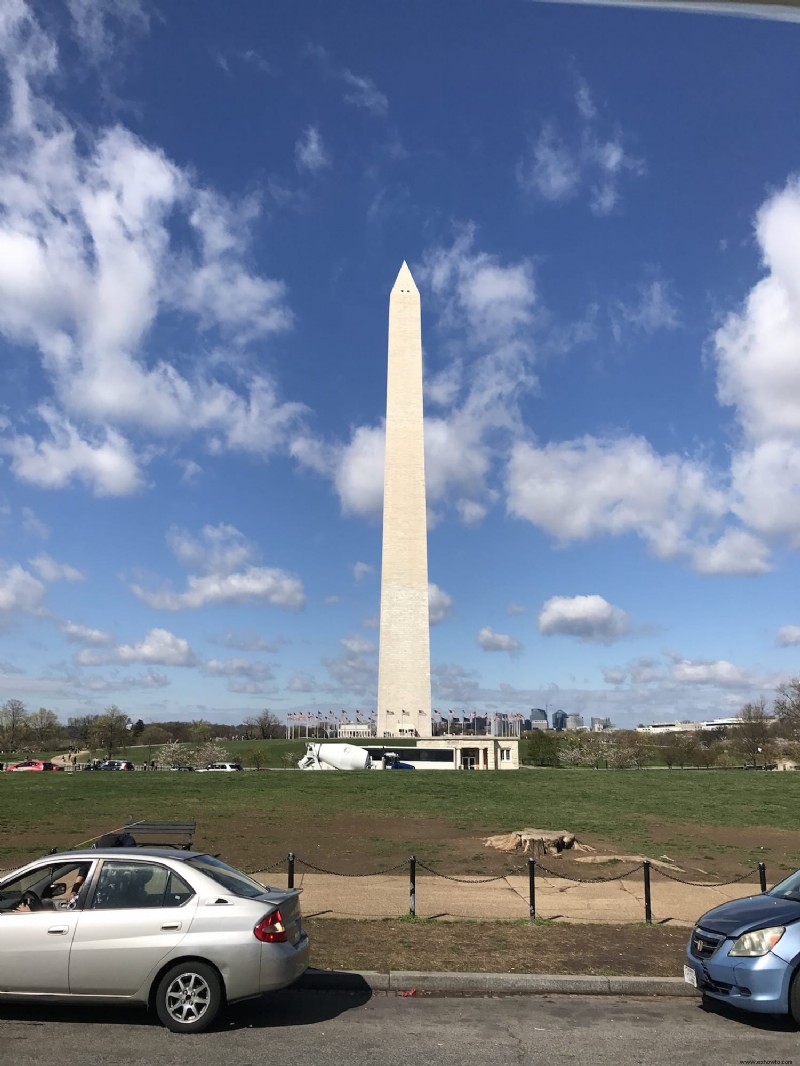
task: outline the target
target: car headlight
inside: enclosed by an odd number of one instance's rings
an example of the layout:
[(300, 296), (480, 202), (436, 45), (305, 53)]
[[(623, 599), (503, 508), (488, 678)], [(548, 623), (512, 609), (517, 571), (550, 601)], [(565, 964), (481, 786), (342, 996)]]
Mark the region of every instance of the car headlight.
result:
[(764, 956), (779, 942), (785, 931), (785, 927), (777, 926), (755, 930), (739, 937), (728, 952), (728, 956), (753, 957)]

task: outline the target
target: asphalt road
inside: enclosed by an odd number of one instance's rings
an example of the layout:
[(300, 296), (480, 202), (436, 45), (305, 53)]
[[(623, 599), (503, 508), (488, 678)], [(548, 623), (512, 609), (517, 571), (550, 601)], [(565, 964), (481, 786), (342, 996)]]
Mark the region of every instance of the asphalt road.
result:
[(366, 1066), (404, 1064), (419, 1066), (491, 1066), (574, 1063), (583, 1066), (628, 1066), (634, 1064), (681, 1066), (741, 1066), (756, 1063), (800, 1064), (800, 1031), (788, 1020), (705, 1011), (696, 999), (558, 996), (423, 998), (380, 994), (306, 992), (283, 993), (231, 1008), (227, 1020), (209, 1034), (176, 1037), (137, 1011), (0, 1004), (0, 1060), (4, 1066), (85, 1066), (148, 1061), (163, 1066), (253, 1066), (276, 1062), (284, 1066)]

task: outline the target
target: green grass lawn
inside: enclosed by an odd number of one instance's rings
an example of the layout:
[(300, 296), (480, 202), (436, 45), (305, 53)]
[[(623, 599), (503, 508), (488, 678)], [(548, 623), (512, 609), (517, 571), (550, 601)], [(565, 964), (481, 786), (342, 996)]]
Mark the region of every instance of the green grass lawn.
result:
[[(545, 770), (477, 773), (306, 773), (292, 771), (230, 775), (148, 774), (0, 774), (0, 857), (39, 854), (53, 846), (73, 845), (135, 819), (197, 819), (199, 846), (221, 852), (234, 844), (239, 860), (250, 864), (292, 851), (309, 856), (341, 820), (363, 817), (363, 828), (350, 848), (387, 856), (387, 844), (396, 838), (399, 850), (415, 846), (419, 827), (434, 820), (451, 828), (453, 834), (480, 836), (528, 826), (575, 831), (579, 838), (595, 834), (623, 851), (655, 855), (670, 849), (699, 858), (726, 851), (745, 867), (762, 858), (792, 866), (800, 855), (759, 852), (754, 846), (738, 848), (729, 830), (750, 827), (795, 830), (800, 799), (800, 774), (715, 772)], [(716, 845), (708, 833), (699, 842), (697, 826), (726, 827), (729, 843)], [(670, 834), (654, 840), (652, 828), (666, 823)]]

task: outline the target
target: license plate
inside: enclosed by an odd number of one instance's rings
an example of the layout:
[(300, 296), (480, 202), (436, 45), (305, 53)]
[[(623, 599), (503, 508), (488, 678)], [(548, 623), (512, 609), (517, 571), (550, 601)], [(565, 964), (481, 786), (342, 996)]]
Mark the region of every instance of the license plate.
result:
[(693, 987), (697, 988), (697, 978), (695, 970), (690, 966), (684, 965), (683, 969), (684, 975), (684, 981)]

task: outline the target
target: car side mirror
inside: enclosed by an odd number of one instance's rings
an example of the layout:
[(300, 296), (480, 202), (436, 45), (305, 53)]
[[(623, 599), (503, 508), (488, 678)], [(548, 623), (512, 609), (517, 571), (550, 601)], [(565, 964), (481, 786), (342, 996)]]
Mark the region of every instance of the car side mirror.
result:
[(65, 882), (59, 882), (52, 884), (46, 894), (47, 898), (56, 898), (54, 897), (65, 895), (67, 891), (67, 887)]

